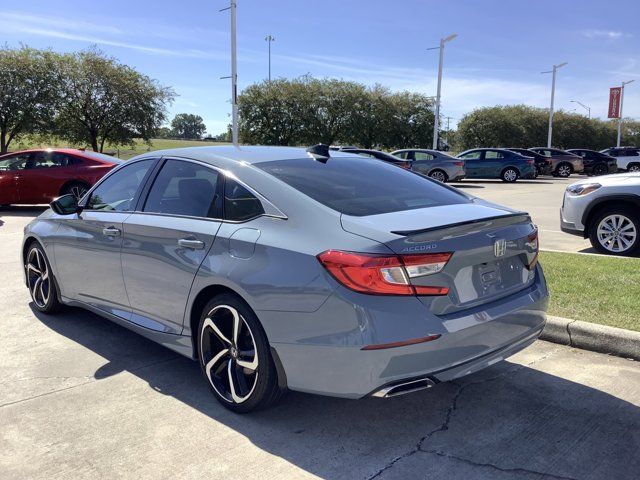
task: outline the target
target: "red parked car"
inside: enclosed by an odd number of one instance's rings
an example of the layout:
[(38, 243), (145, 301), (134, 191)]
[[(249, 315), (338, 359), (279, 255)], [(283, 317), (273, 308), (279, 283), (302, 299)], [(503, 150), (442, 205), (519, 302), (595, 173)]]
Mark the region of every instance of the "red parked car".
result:
[(118, 164), (123, 163), (119, 159), (95, 152), (72, 149), (38, 149), (17, 152), (0, 156), (0, 205), (19, 204), (39, 204), (51, 202), (54, 198), (71, 193), (80, 198), (98, 180)]

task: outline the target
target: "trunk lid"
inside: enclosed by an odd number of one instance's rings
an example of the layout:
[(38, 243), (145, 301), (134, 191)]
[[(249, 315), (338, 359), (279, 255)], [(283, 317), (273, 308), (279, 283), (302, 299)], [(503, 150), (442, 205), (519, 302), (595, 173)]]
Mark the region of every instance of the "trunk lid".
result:
[(364, 217), (342, 216), (342, 226), (346, 231), (381, 242), (397, 254), (404, 255), (451, 252), (452, 256), (444, 268), (436, 274), (410, 278), (413, 285), (446, 287), (450, 292), (444, 296), (419, 296), (435, 315), (443, 315), (478, 306), (517, 292), (530, 286), (534, 280), (534, 271), (529, 269), (529, 265), (536, 259), (537, 251), (530, 237), (537, 231), (528, 214), (480, 201), (474, 203), (443, 206)]

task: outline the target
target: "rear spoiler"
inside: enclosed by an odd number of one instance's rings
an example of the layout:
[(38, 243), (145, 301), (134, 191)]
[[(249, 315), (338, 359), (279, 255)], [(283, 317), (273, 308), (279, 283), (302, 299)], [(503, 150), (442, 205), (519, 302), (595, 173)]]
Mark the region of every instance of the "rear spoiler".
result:
[(530, 216), (525, 213), (512, 213), (504, 215), (467, 221), (435, 227), (404, 231), (392, 231), (391, 233), (402, 236), (420, 236), (420, 238), (412, 238), (411, 241), (422, 242), (436, 239), (441, 239), (462, 236), (474, 231), (483, 230), (494, 228), (500, 228), (518, 223), (531, 222)]

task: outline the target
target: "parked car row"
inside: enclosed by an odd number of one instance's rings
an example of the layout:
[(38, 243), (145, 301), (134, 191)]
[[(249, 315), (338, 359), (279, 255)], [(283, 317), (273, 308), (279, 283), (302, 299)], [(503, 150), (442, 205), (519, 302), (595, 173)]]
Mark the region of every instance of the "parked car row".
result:
[(453, 157), (443, 152), (427, 149), (403, 149), (388, 153), (377, 150), (347, 146), (334, 149), (376, 158), (422, 174), (443, 182), (454, 182), (466, 178), (489, 179), (501, 179), (506, 182), (514, 182), (521, 178), (535, 178), (540, 175), (550, 175), (567, 178), (574, 174), (583, 174), (591, 176), (599, 176), (624, 171), (640, 171), (640, 149), (632, 147), (612, 148), (601, 151), (580, 148), (565, 150), (544, 147), (522, 148), (476, 148), (465, 151)]

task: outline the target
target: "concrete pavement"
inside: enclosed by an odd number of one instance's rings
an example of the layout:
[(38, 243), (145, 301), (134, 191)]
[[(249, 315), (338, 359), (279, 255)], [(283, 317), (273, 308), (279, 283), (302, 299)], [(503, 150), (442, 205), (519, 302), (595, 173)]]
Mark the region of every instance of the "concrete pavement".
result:
[(197, 364), (90, 313), (71, 308), (56, 316), (37, 314), (30, 308), (28, 292), (22, 283), (18, 255), (22, 226), (37, 210), (0, 211), (0, 270), (0, 309), (3, 319), (0, 339), (0, 479), (92, 478), (262, 478), (393, 479), (398, 478), (457, 479), (637, 479), (640, 467), (640, 363), (539, 341), (509, 360), (453, 383), (442, 384), (423, 392), (396, 398), (352, 401), (291, 393), (271, 410), (243, 416), (234, 415), (218, 405), (208, 391)]
[(468, 193), (490, 201), (517, 209), (529, 212), (533, 220), (539, 226), (539, 231), (541, 248), (560, 251), (594, 253), (595, 251), (591, 246), (590, 242), (580, 237), (567, 234), (560, 230), (559, 212), (566, 186), (586, 177), (575, 175), (568, 179), (549, 177), (541, 177), (535, 180), (520, 180), (512, 184), (505, 183), (500, 180), (464, 181), (452, 185), (463, 189)]

